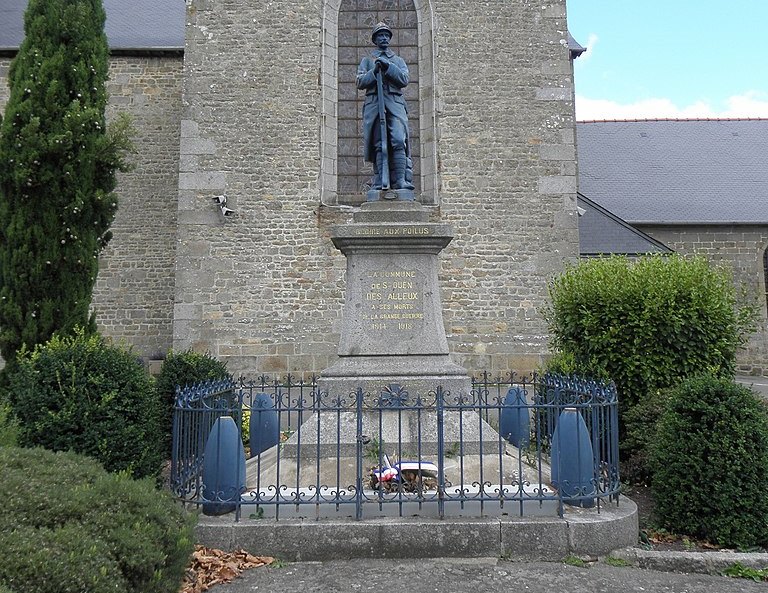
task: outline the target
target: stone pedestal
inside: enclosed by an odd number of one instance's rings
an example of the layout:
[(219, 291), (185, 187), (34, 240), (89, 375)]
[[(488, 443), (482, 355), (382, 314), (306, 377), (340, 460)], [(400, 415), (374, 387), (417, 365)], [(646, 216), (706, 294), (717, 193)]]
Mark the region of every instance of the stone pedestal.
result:
[(337, 363), (321, 372), (320, 389), (332, 393), (345, 394), (359, 387), (375, 395), (391, 383), (398, 383), (412, 395), (425, 395), (439, 386), (451, 394), (469, 393), (470, 381), (465, 370), (451, 361), (443, 323), (438, 278), (439, 254), (450, 242), (453, 236), (449, 225), (429, 222), (429, 214), (419, 203), (403, 201), (366, 203), (355, 213), (351, 224), (335, 227), (332, 232), (332, 242), (347, 258), (346, 297)]
[[(442, 440), (439, 431), (435, 390), (441, 386), (448, 406), (470, 393), (471, 381), (465, 369), (451, 361), (443, 321), (438, 278), (439, 254), (453, 239), (449, 225), (429, 222), (429, 213), (418, 203), (398, 200), (367, 202), (354, 214), (353, 223), (333, 228), (331, 241), (347, 258), (347, 290), (337, 362), (322, 372), (317, 386), (331, 403), (337, 398), (350, 403), (349, 395), (361, 387), (365, 395), (360, 419), (354, 411), (332, 409), (316, 412), (284, 445), (284, 456), (319, 463), (344, 459), (351, 468), (360, 443), (373, 443), (394, 460), (425, 458), (436, 462), (442, 445), (444, 461), (448, 451), (465, 456), (477, 456), (470, 482), (478, 482), (489, 460), (499, 459), (500, 441), (498, 433), (475, 411), (450, 409), (442, 413)], [(407, 401), (402, 407), (377, 404), (378, 397), (386, 392)], [(366, 464), (378, 464), (378, 456), (366, 457)], [(417, 397), (421, 398), (423, 408), (412, 407)]]
[(396, 200), (413, 202), (415, 199), (415, 193), (413, 189), (390, 189), (384, 190), (370, 189), (366, 195), (366, 200), (369, 202), (373, 202), (381, 200)]

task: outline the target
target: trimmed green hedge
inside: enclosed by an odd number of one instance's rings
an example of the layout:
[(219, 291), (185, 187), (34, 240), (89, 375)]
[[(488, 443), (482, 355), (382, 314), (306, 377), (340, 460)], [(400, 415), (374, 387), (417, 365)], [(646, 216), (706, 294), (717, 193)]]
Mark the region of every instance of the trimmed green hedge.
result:
[(0, 446), (15, 446), (18, 442), (18, 423), (12, 415), (12, 410), (10, 405), (0, 400)]
[(160, 402), (151, 379), (140, 361), (129, 350), (113, 345), (99, 335), (86, 335), (82, 332), (72, 337), (55, 336), (47, 344), (37, 346), (33, 352), (21, 352), (11, 376), (11, 403), (19, 423), (19, 443), (23, 446), (39, 446), (56, 451), (74, 451), (98, 459), (108, 471), (128, 471), (135, 477), (158, 476), (163, 461), (162, 436), (159, 423), (161, 413)]
[(16, 593), (130, 593), (177, 593), (193, 547), (193, 519), (167, 493), (156, 490), (151, 480), (136, 481), (123, 474), (109, 474), (94, 460), (72, 453), (55, 453), (41, 449), (6, 448), (0, 448), (0, 498), (5, 504), (0, 518), (0, 547), (3, 551), (3, 560), (0, 564), (0, 588), (4, 585)]
[(157, 390), (160, 396), (163, 410), (161, 424), (164, 435), (165, 451), (170, 454), (172, 430), (172, 421), (176, 390), (177, 385), (182, 387), (209, 380), (224, 379), (230, 376), (224, 363), (214, 358), (209, 353), (201, 354), (191, 350), (179, 352), (169, 352), (156, 379)]
[(652, 390), (671, 386), (681, 379), (705, 372), (731, 377), (735, 367), (735, 355), (753, 326), (754, 308), (739, 305), (730, 272), (724, 268), (713, 267), (704, 258), (651, 255), (632, 260), (622, 256), (584, 260), (567, 270), (550, 284), (551, 305), (545, 310), (555, 348), (572, 356), (579, 369), (611, 377), (616, 383), (623, 407), (631, 407)]
[(651, 446), (652, 484), (658, 517), (664, 527), (674, 532), (704, 538), (723, 546), (744, 547), (768, 544), (768, 497), (765, 492), (768, 481), (768, 410), (751, 390), (727, 380), (708, 376), (689, 379), (671, 392), (660, 421), (657, 435)]
[(625, 414), (625, 422), (626, 432), (621, 443), (621, 478), (633, 484), (640, 484), (649, 485), (652, 475), (651, 465), (649, 461), (650, 449), (656, 438), (657, 426), (669, 398), (670, 389), (661, 389), (650, 392)]
[(673, 386), (685, 378), (705, 373), (726, 377), (734, 375), (736, 352), (754, 328), (756, 313), (754, 306), (739, 303), (729, 269), (711, 266), (704, 258), (673, 255), (648, 255), (636, 259), (620, 256), (583, 260), (552, 281), (549, 288), (551, 304), (544, 310), (556, 355), (553, 360), (554, 367), (568, 367), (579, 374), (613, 379), (619, 394), (622, 460), (644, 451), (635, 451), (625, 437), (628, 431), (627, 414), (650, 393)]

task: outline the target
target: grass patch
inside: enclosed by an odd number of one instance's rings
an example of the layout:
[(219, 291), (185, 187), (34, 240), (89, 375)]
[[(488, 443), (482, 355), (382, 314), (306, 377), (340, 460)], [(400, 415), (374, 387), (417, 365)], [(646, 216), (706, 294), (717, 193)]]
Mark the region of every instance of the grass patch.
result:
[(755, 569), (747, 567), (740, 563), (736, 562), (724, 570), (723, 570), (721, 574), (728, 577), (748, 579), (757, 582), (768, 581), (768, 568), (762, 569)]
[(632, 565), (625, 559), (612, 556), (609, 556), (604, 559), (604, 563), (610, 566), (619, 567), (627, 567)]
[(573, 555), (570, 555), (563, 558), (562, 562), (568, 565), (583, 568), (588, 568), (588, 563), (581, 558)]

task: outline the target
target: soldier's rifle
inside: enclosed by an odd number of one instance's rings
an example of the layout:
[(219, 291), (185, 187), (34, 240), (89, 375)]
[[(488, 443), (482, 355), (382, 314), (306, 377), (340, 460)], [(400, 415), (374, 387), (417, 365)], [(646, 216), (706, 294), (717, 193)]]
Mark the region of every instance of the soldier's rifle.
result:
[(382, 161), (381, 164), (381, 179), (382, 189), (389, 189), (390, 183), (389, 161), (388, 154), (388, 141), (386, 119), (386, 113), (383, 89), (383, 74), (380, 66), (377, 62), (375, 70), (377, 85), (378, 108), (380, 132)]

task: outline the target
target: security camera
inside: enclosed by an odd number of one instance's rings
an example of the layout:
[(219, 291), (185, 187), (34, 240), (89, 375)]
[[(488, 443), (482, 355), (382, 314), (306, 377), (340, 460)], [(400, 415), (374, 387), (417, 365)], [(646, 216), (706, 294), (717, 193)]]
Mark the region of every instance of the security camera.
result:
[(231, 216), (235, 211), (233, 210), (228, 208), (222, 204), (220, 207), (221, 211), (224, 216)]
[(214, 202), (219, 205), (224, 205), (227, 203), (227, 199), (225, 195), (220, 195), (213, 197)]

